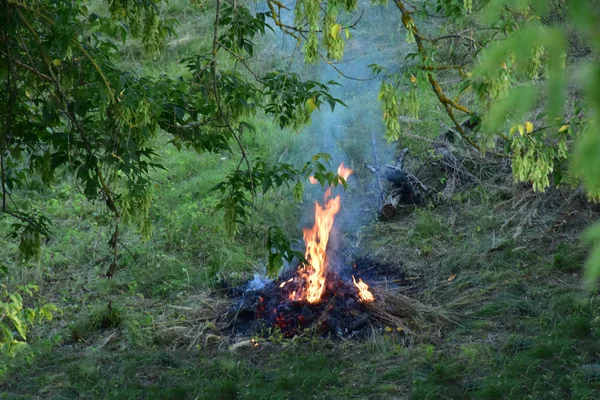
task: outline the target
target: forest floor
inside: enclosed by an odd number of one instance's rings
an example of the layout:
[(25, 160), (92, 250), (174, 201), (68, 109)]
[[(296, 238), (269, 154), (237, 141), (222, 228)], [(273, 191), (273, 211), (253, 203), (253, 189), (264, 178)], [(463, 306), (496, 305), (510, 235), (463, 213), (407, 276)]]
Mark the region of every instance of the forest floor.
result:
[[(101, 278), (103, 263), (93, 255), (103, 250), (106, 238), (99, 228), (82, 227), (96, 218), (93, 207), (78, 204), (79, 193), (68, 193), (66, 203), (55, 210), (69, 213), (43, 262), (23, 270), (23, 281), (40, 278), (40, 295), (58, 304), (65, 314), (41, 328), (33, 339), (28, 359), (14, 362), (0, 380), (0, 398), (17, 399), (125, 398), (276, 399), (314, 398), (517, 399), (594, 399), (600, 392), (600, 309), (597, 298), (584, 289), (581, 272), (587, 254), (580, 239), (582, 230), (596, 215), (577, 194), (555, 191), (540, 195), (506, 182), (490, 182), (454, 193), (452, 199), (432, 208), (405, 207), (392, 221), (375, 221), (343, 237), (348, 246), (358, 246), (375, 260), (395, 266), (415, 282), (414, 298), (440, 312), (405, 321), (415, 331), (409, 345), (405, 336), (390, 329), (373, 330), (367, 339), (340, 341), (307, 334), (296, 340), (284, 339), (274, 331), (256, 339), (258, 346), (231, 346), (245, 339), (219, 331), (212, 321), (228, 302), (222, 292), (204, 284), (205, 276), (193, 268), (193, 260), (182, 261), (174, 258), (182, 239), (170, 238), (168, 245), (133, 243), (127, 267), (112, 281)], [(174, 164), (170, 172), (180, 188), (189, 187), (197, 177), (186, 174), (192, 163), (215, 162), (183, 154), (181, 176)], [(185, 200), (169, 210), (183, 220), (190, 219), (179, 207), (188, 207)], [(59, 257), (68, 253), (80, 256), (75, 266)], [(189, 225), (180, 235), (194, 235)]]

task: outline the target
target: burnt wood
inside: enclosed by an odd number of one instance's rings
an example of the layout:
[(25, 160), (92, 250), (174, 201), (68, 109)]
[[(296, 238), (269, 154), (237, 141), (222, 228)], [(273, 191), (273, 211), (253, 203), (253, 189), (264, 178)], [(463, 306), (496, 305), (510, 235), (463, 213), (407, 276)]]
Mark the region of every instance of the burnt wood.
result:
[(380, 184), (383, 202), (381, 209), (385, 218), (388, 219), (394, 214), (390, 212), (390, 205), (393, 207), (398, 204), (412, 204), (423, 205), (430, 191), (417, 177), (405, 169), (404, 164), (410, 149), (405, 148), (400, 152), (394, 165), (387, 164), (383, 166), (378, 166), (378, 159), (374, 139), (372, 139), (375, 165), (364, 165), (368, 170), (377, 176), (378, 182), (383, 179), (391, 183), (392, 187), (387, 195), (383, 191), (383, 186)]

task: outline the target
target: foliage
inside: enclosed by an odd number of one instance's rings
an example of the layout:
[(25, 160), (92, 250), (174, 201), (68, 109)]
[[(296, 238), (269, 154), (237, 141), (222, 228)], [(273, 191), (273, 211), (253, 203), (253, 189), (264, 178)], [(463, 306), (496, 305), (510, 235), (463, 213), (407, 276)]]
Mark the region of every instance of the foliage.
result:
[[(516, 182), (531, 182), (535, 191), (544, 191), (550, 184), (549, 176), (569, 162), (571, 144), (579, 134), (570, 128), (570, 123), (588, 123), (579, 110), (563, 113), (566, 59), (563, 35), (559, 25), (569, 23), (566, 19), (550, 22), (547, 18), (551, 10), (545, 2), (465, 2), (461, 5), (454, 2), (434, 1), (434, 10), (452, 20), (460, 33), (447, 32), (438, 37), (421, 34), (407, 6), (401, 1), (396, 2), (402, 14), (403, 23), (416, 39), (415, 63), (396, 78), (404, 77), (405, 81), (424, 71), (428, 81), (460, 134), (477, 149), (494, 151), (499, 139), (502, 143), (502, 154), (512, 159), (513, 172)], [(460, 95), (450, 100), (438, 82), (440, 71), (457, 71), (460, 80), (456, 88)], [(482, 118), (482, 129), (479, 135), (464, 131), (454, 112), (464, 112), (470, 118), (476, 115)], [(545, 102), (547, 112), (538, 114), (536, 125), (547, 125), (537, 129), (523, 129), (524, 116)], [(455, 53), (440, 57), (441, 46), (449, 41), (462, 42), (470, 41), (473, 47), (464, 46), (460, 55)], [(555, 183), (576, 184), (582, 175), (572, 171), (568, 176), (561, 171), (554, 178)], [(452, 60), (468, 56), (479, 53), (479, 62), (451, 65)], [(491, 31), (503, 32), (503, 36), (477, 33), (481, 24)], [(428, 5), (424, 4), (421, 13), (415, 12), (420, 16), (425, 15)], [(507, 126), (514, 125), (508, 134), (502, 132)], [(593, 188), (587, 186), (591, 198), (595, 196)], [(472, 103), (470, 110), (463, 104)]]
[(290, 243), (289, 239), (287, 238), (279, 227), (274, 226), (269, 228), (267, 243), (267, 247), (271, 249), (268, 257), (266, 270), (268, 275), (272, 277), (276, 276), (282, 268), (284, 260), (290, 263), (295, 258), (303, 262), (305, 262), (304, 254), (300, 251), (294, 249), (293, 247), (298, 245), (298, 243)]
[[(157, 136), (165, 131), (176, 148), (192, 148), (199, 152), (239, 152), (244, 169), (237, 168), (222, 185), (234, 188), (224, 200), (241, 203), (224, 207), (228, 227), (246, 219), (245, 210), (251, 207), (243, 200), (256, 194), (255, 180), (264, 181), (263, 189), (269, 189), (268, 176), (275, 174), (278, 180), (298, 179), (290, 174), (290, 166), (268, 167), (259, 160), (253, 160), (240, 138), (254, 132), (250, 118), (260, 110), (283, 127), (297, 127), (309, 121), (311, 112), (325, 101), (333, 108), (342, 102), (329, 94), (327, 85), (312, 81), (303, 81), (298, 75), (275, 71), (258, 74), (248, 68), (245, 58), (253, 55), (254, 38), (269, 29), (265, 13), (252, 13), (246, 6), (217, 2), (216, 14), (211, 52), (197, 54), (182, 60), (188, 71), (186, 75), (175, 78), (164, 75), (157, 77), (138, 75), (119, 66), (119, 51), (114, 42), (139, 37), (149, 55), (160, 50), (164, 39), (171, 33), (170, 22), (159, 17), (158, 9), (162, 0), (128, 1), (108, 1), (108, 15), (100, 15), (89, 11), (86, 2), (60, 2), (45, 0), (29, 2), (5, 0), (0, 11), (2, 24), (0, 78), (5, 84), (4, 105), (0, 112), (3, 128), (0, 143), (0, 155), (2, 163), (2, 212), (20, 220), (14, 227), (12, 237), (21, 240), (23, 256), (39, 257), (40, 235), (48, 236), (48, 221), (37, 213), (18, 208), (11, 200), (12, 192), (38, 176), (46, 186), (54, 184), (53, 177), (58, 169), (73, 174), (88, 200), (102, 200), (113, 215), (113, 230), (109, 244), (113, 258), (106, 276), (112, 276), (116, 271), (121, 223), (136, 224), (147, 239), (151, 232), (149, 212), (153, 198), (151, 172), (164, 167), (155, 146)], [(226, 63), (244, 65), (251, 74), (243, 74)], [(237, 184), (242, 180), (250, 184)]]
[[(597, 133), (600, 126), (600, 64), (600, 37), (597, 32), (600, 21), (598, 3), (593, 0), (555, 1), (532, 0), (528, 1), (514, 0), (473, 1), (437, 0), (414, 2), (395, 1), (401, 23), (407, 32), (406, 43), (414, 46), (414, 52), (407, 54), (403, 65), (371, 65), (372, 72), (383, 76), (379, 97), (388, 141), (401, 139), (401, 117), (419, 118), (421, 100), (433, 91), (450, 120), (456, 133), (483, 155), (487, 152), (510, 159), (515, 182), (530, 183), (534, 191), (543, 192), (552, 185), (575, 187), (583, 183), (590, 201), (600, 200), (599, 162), (597, 156), (600, 147)], [(318, 58), (316, 31), (322, 31), (324, 47), (333, 59), (340, 59), (344, 47), (332, 44), (330, 32), (334, 16), (329, 9), (341, 6), (336, 2), (328, 2), (329, 6), (319, 10), (308, 1), (295, 9), (296, 32), (310, 31), (305, 39), (305, 59), (312, 62)], [(461, 124), (461, 114), (472, 121), (481, 121), (470, 131)], [(600, 277), (600, 264), (596, 263), (593, 277)], [(580, 90), (588, 93), (582, 100), (576, 93)], [(436, 24), (436, 18), (443, 18), (446, 23)], [(351, 10), (353, 5), (346, 5), (345, 10)], [(283, 27), (284, 31), (290, 33), (290, 27)], [(282, 19), (277, 13), (276, 23)]]
[(0, 342), (0, 354), (4, 356), (12, 356), (21, 350), (26, 346), (27, 334), (28, 330), (37, 322), (52, 319), (54, 314), (60, 311), (53, 303), (48, 303), (38, 308), (23, 306), (23, 295), (33, 296), (33, 292), (38, 291), (38, 287), (30, 284), (25, 286), (20, 286), (14, 291), (8, 291), (6, 285), (2, 284), (0, 296), (0, 329), (1, 333)]
[(381, 89), (379, 95), (379, 99), (383, 112), (383, 117), (386, 127), (386, 137), (388, 141), (398, 140), (401, 135), (399, 118), (400, 116), (400, 110), (397, 95), (397, 90), (394, 85), (384, 81), (381, 86)]
[[(287, 73), (283, 71), (274, 71), (265, 75), (263, 80), (264, 88), (263, 94), (267, 102), (265, 108), (266, 115), (272, 115), (282, 128), (290, 125), (295, 128), (308, 122), (311, 114), (315, 109), (319, 109), (323, 102), (327, 102), (333, 112), (335, 108), (336, 104), (345, 104), (340, 100), (335, 98), (329, 94), (329, 90), (327, 86), (315, 81), (301, 81), (297, 73)], [(336, 85), (336, 81), (330, 81), (327, 85)]]
[[(271, 189), (293, 184), (293, 195), (297, 201), (301, 201), (304, 190), (303, 181), (311, 176), (323, 186), (336, 186), (341, 183), (346, 188), (345, 179), (334, 173), (327, 171), (327, 166), (320, 161), (330, 162), (331, 158), (328, 154), (318, 153), (300, 169), (296, 169), (293, 165), (285, 163), (270, 164), (257, 158), (251, 170), (243, 171), (238, 169), (226, 177), (226, 181), (220, 183), (212, 189), (220, 191), (223, 195), (215, 209), (224, 211), (225, 228), (231, 236), (235, 233), (238, 225), (245, 225), (251, 217), (253, 212), (253, 201), (248, 196), (252, 193), (260, 192), (264, 195)], [(267, 267), (267, 273), (272, 276), (276, 275), (283, 263), (284, 258), (290, 263), (294, 257), (304, 261), (302, 253), (292, 250), (290, 240), (285, 238), (280, 228), (276, 226), (268, 228), (267, 245), (269, 252)]]
[[(486, 399), (511, 398), (595, 398), (599, 388), (597, 364), (599, 323), (597, 297), (582, 292), (578, 273), (585, 253), (573, 240), (595, 214), (586, 209), (564, 215), (550, 206), (571, 195), (565, 190), (530, 196), (529, 189), (504, 184), (503, 170), (492, 181), (454, 195), (451, 207), (418, 209), (397, 220), (370, 224), (343, 235), (343, 247), (351, 252), (357, 247), (405, 272), (411, 296), (431, 305), (436, 318), (423, 324), (418, 344), (406, 346), (392, 332), (373, 330), (366, 339), (334, 342), (307, 333), (293, 341), (277, 339), (270, 344), (233, 351), (219, 349), (228, 340), (215, 330), (208, 341), (192, 342), (211, 323), (201, 309), (218, 307), (221, 290), (210, 290), (210, 298), (200, 289), (215, 284), (214, 276), (224, 277), (223, 285), (236, 285), (263, 265), (265, 243), (269, 251), (269, 273), (273, 273), (298, 247), (288, 239), (294, 236), (301, 207), (290, 200), (302, 193), (306, 176), (320, 176), (323, 185), (337, 182), (324, 157), (311, 161), (312, 171), (302, 174), (304, 160), (314, 137), (276, 134), (280, 115), (266, 115), (261, 105), (271, 101), (244, 83), (255, 79), (239, 60), (220, 48), (217, 75), (227, 87), (218, 99), (250, 160), (248, 168), (232, 134), (220, 118), (198, 136), (192, 127), (160, 129), (148, 145), (157, 151), (151, 158), (166, 169), (149, 167), (149, 191), (137, 201), (129, 202), (128, 186), (118, 184), (121, 218), (141, 227), (134, 215), (149, 203), (154, 230), (147, 242), (122, 223), (119, 239), (128, 247), (119, 257), (119, 273), (111, 280), (101, 279), (107, 258), (103, 247), (113, 234), (98, 228), (115, 222), (99, 202), (92, 203), (72, 184), (79, 178), (64, 166), (54, 171), (55, 179), (48, 187), (35, 177), (11, 189), (10, 211), (38, 213), (53, 221), (51, 237), (36, 259), (25, 262), (18, 256), (19, 236), (0, 247), (0, 262), (10, 267), (10, 280), (39, 283), (42, 296), (48, 292), (67, 316), (34, 333), (26, 332), (36, 358), (8, 360), (0, 380), (1, 398), (63, 397), (136, 398), (208, 398), (350, 397), (430, 399), (434, 397)], [(211, 58), (190, 57), (191, 52), (205, 52), (207, 36), (192, 30), (193, 43), (175, 39), (163, 47), (164, 54), (144, 58), (141, 41), (118, 46), (128, 57), (145, 59), (143, 75), (138, 65), (114, 63), (140, 81), (140, 91), (149, 90), (165, 70), (176, 89), (168, 112), (187, 118), (187, 102), (175, 100), (187, 94), (191, 71), (172, 60), (184, 57), (200, 66), (192, 70), (207, 73), (205, 98), (198, 94), (198, 101), (211, 101)], [(410, 134), (434, 139), (441, 113), (431, 103), (438, 100), (424, 69), (396, 79), (393, 75), (401, 61), (391, 57), (384, 80), (396, 86), (401, 140)], [(342, 145), (357, 148), (353, 164), (359, 166), (371, 156), (361, 140), (366, 129), (373, 129), (377, 90), (361, 90), (360, 95), (347, 101), (358, 120)], [(549, 127), (533, 113), (507, 121), (502, 133), (518, 140), (544, 140)], [(245, 224), (234, 224), (235, 243), (226, 234), (222, 218), (225, 209), (213, 211), (237, 186), (247, 202)], [(215, 10), (211, 2), (193, 14), (178, 1), (170, 1), (166, 14), (190, 25), (212, 25)], [(452, 99), (459, 93), (456, 71), (437, 69), (433, 75)], [(457, 15), (451, 22), (443, 20), (447, 34), (462, 21), (469, 1), (436, 2)], [(552, 128), (565, 134), (568, 152), (581, 123), (573, 119)], [(467, 89), (463, 102), (484, 118), (483, 101)], [(553, 168), (569, 180), (574, 163), (563, 158)], [(437, 28), (433, 19), (424, 25), (419, 20), (427, 15), (416, 11), (413, 16), (425, 35)], [(317, 110), (310, 94), (303, 100), (288, 99), (308, 111)], [(469, 135), (481, 147), (491, 137), (480, 130)], [(19, 219), (0, 219), (0, 230), (8, 233)], [(435, 63), (449, 56), (444, 45), (436, 49)], [(416, 115), (410, 112), (408, 90), (415, 91)], [(496, 138), (496, 152), (509, 153), (501, 139)], [(470, 16), (478, 17), (480, 3), (473, 1)], [(394, 26), (385, 26), (385, 32), (394, 38)], [(422, 119), (411, 127), (407, 116)], [(106, 308), (107, 297), (120, 307)], [(172, 71), (183, 74), (181, 87)], [(599, 242), (597, 232), (591, 232), (590, 241)], [(35, 301), (23, 295), (25, 307)], [(204, 151), (212, 142), (214, 151)], [(259, 38), (248, 39), (259, 46)]]

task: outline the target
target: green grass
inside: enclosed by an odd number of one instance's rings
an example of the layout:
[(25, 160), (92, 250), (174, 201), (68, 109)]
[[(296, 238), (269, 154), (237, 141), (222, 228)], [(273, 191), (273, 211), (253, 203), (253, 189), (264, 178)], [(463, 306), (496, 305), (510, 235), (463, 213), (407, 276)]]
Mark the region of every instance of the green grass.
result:
[[(391, 334), (375, 332), (366, 341), (334, 342), (310, 336), (292, 343), (275, 337), (254, 347), (231, 351), (226, 349), (228, 339), (218, 332), (217, 347), (200, 345), (186, 350), (172, 345), (182, 337), (178, 329), (160, 329), (161, 324), (179, 325), (184, 334), (191, 332), (185, 308), (167, 313), (161, 303), (188, 305), (180, 300), (204, 288), (195, 278), (180, 274), (177, 267), (137, 273), (122, 271), (114, 281), (92, 280), (94, 290), (83, 296), (73, 293), (60, 304), (68, 310), (63, 321), (74, 320), (63, 330), (58, 327), (53, 339), (34, 341), (29, 359), (14, 360), (0, 382), (7, 398), (30, 398), (36, 394), (60, 398), (210, 398), (241, 399), (264, 398), (400, 398), (493, 399), (504, 398), (593, 399), (600, 387), (600, 375), (597, 367), (600, 356), (600, 307), (595, 296), (582, 290), (579, 275), (555, 266), (556, 254), (571, 254), (564, 249), (577, 247), (574, 236), (564, 242), (527, 233), (496, 249), (494, 223), (501, 225), (506, 216), (495, 215), (483, 230), (479, 219), (469, 219), (490, 205), (485, 201), (478, 204), (470, 200), (455, 205), (451, 211), (443, 207), (416, 211), (389, 223), (376, 222), (361, 229), (365, 251), (385, 255), (422, 283), (416, 297), (427, 304), (439, 304), (449, 319), (433, 320), (419, 332), (414, 345), (406, 347)], [(437, 251), (428, 255), (413, 250), (424, 239)], [(113, 299), (112, 313), (105, 307), (106, 296)], [(528, 242), (528, 251), (513, 251)], [(184, 248), (178, 248), (171, 254), (187, 254)], [(451, 283), (447, 279), (451, 273), (458, 275)], [(177, 180), (187, 181), (171, 170)], [(582, 264), (580, 255), (572, 262)], [(131, 271), (139, 269), (132, 260)]]

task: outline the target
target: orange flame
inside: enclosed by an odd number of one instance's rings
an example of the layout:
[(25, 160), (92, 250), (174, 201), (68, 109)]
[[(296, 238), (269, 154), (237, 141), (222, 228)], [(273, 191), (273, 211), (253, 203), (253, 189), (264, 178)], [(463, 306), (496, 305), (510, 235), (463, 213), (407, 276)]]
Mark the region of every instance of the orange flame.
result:
[[(303, 229), (303, 235), (306, 245), (305, 257), (309, 264), (298, 268), (298, 274), (306, 281), (306, 287), (301, 289), (297, 292), (292, 292), (289, 299), (298, 300), (306, 299), (309, 303), (315, 303), (319, 302), (325, 290), (326, 274), (328, 263), (328, 259), (326, 251), (329, 239), (330, 232), (333, 226), (335, 215), (340, 211), (340, 195), (330, 199), (331, 193), (331, 188), (327, 188), (325, 192), (325, 205), (321, 206), (318, 202), (315, 202), (315, 223), (313, 227)], [(338, 175), (347, 179), (353, 171), (349, 168), (345, 168), (343, 162), (338, 169)]]
[(343, 162), (341, 162), (340, 166), (339, 166), (337, 171), (338, 175), (344, 178), (344, 180), (347, 180), (349, 176), (353, 173), (353, 170), (350, 169), (345, 167)]
[(368, 286), (360, 277), (358, 283), (356, 280), (354, 276), (352, 276), (353, 282), (356, 287), (357, 287), (358, 291), (359, 300), (366, 303), (374, 301), (375, 299), (373, 295), (368, 289)]
[(319, 301), (325, 289), (325, 275), (328, 261), (327, 256), (326, 249), (329, 239), (329, 235), (332, 228), (335, 216), (340, 209), (340, 197), (336, 196), (335, 198), (327, 200), (325, 207), (321, 207), (317, 202), (315, 209), (315, 224), (312, 228), (303, 230), (303, 234), (306, 245), (305, 259), (310, 263), (302, 275), (307, 280), (306, 295), (307, 302), (314, 303)]

